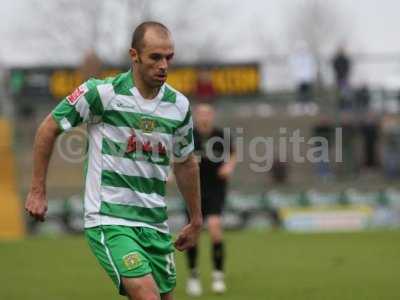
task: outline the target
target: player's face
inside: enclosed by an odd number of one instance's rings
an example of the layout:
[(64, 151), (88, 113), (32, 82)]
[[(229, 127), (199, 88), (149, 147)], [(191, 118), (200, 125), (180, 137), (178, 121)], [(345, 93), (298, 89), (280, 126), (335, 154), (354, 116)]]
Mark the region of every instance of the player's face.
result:
[(136, 68), (145, 84), (152, 88), (158, 88), (163, 85), (167, 78), (168, 68), (174, 55), (174, 46), (171, 38), (169, 34), (157, 32), (153, 30), (149, 30), (145, 33), (144, 40), (144, 46), (140, 51), (136, 51), (132, 57), (134, 64), (134, 68)]
[(194, 116), (196, 124), (196, 127), (201, 131), (208, 131), (213, 127), (215, 118), (215, 112), (213, 108), (209, 105), (207, 104), (201, 104), (196, 107), (196, 108), (194, 112)]

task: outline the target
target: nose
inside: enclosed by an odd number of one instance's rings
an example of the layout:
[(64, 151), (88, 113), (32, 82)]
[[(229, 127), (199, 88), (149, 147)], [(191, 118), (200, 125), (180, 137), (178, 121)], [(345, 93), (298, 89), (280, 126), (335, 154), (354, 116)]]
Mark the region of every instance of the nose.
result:
[(168, 60), (166, 58), (162, 58), (160, 61), (159, 65), (159, 69), (164, 71), (167, 70), (168, 66)]

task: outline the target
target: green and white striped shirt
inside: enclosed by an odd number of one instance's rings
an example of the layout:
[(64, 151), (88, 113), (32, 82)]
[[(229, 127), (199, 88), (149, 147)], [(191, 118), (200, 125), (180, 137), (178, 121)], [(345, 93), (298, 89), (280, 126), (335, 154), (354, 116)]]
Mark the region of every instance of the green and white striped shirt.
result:
[(143, 226), (153, 228), (163, 232), (168, 232), (167, 215), (165, 200), (165, 187), (172, 157), (185, 157), (193, 151), (193, 125), (189, 103), (187, 98), (167, 84), (162, 86), (157, 96), (151, 100), (144, 99), (135, 86), (131, 71), (104, 80), (90, 79), (84, 83), (69, 96), (62, 100), (53, 111), (52, 115), (62, 130), (66, 131), (83, 123), (87, 123), (88, 140), (87, 167), (85, 173), (85, 194), (84, 198), (85, 218), (85, 228), (103, 225)]

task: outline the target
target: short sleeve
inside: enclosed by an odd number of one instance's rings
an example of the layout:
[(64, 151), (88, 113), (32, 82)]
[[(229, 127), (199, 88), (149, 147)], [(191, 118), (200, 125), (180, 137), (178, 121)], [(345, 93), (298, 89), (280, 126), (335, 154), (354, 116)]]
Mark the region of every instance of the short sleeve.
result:
[(193, 127), (193, 122), (190, 107), (188, 107), (188, 110), (183, 121), (182, 122), (175, 132), (173, 140), (173, 153), (175, 157), (182, 158), (188, 155), (194, 151)]
[(52, 114), (53, 118), (56, 122), (62, 131), (67, 131), (72, 128), (80, 125), (80, 124), (88, 122), (93, 116), (101, 117), (104, 111), (103, 107), (97, 88), (96, 80), (90, 79), (82, 84), (66, 97), (53, 109)]

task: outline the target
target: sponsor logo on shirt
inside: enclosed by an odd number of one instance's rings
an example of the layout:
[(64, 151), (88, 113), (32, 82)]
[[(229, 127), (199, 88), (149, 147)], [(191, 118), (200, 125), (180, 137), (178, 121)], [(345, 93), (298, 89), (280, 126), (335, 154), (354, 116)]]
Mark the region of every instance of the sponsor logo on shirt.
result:
[(80, 86), (76, 89), (68, 96), (66, 98), (69, 104), (74, 105), (75, 105), (79, 98), (86, 92), (84, 87), (82, 86)]
[(149, 141), (142, 142), (138, 140), (136, 135), (134, 131), (131, 136), (128, 139), (126, 151), (126, 153), (130, 153), (139, 151), (140, 152), (149, 153), (153, 153), (153, 154), (157, 153), (161, 155), (166, 155), (167, 153), (166, 147), (160, 142), (156, 143), (158, 144), (153, 144)]
[(129, 105), (125, 104), (121, 102), (117, 102), (116, 105), (118, 108), (123, 108), (134, 109), (135, 107), (133, 104)]

